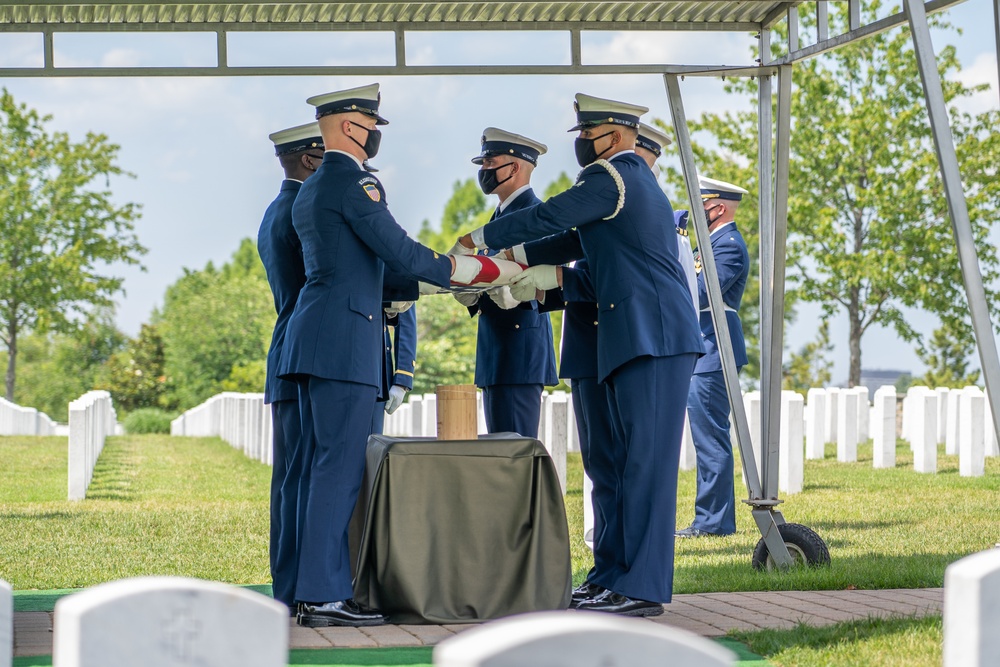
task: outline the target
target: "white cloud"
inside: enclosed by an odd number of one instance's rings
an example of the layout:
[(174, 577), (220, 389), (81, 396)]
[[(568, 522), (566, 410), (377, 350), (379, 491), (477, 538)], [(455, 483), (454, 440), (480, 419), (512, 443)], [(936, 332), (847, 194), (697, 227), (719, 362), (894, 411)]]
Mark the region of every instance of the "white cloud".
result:
[(974, 59), (971, 65), (962, 69), (957, 77), (960, 82), (969, 87), (986, 84), (990, 87), (983, 91), (978, 92), (958, 105), (964, 111), (974, 114), (978, 114), (996, 108), (1000, 102), (998, 97), (997, 58), (995, 53), (981, 52)]

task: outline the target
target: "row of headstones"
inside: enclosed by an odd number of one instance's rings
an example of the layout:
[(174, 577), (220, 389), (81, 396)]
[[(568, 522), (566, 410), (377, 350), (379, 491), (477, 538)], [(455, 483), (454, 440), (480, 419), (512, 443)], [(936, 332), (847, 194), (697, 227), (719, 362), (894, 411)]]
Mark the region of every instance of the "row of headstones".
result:
[(252, 459), (268, 465), (272, 464), (272, 450), (271, 443), (273, 426), (270, 406), (264, 405), (264, 393), (249, 393), (223, 392), (212, 397), (201, 404), (185, 412), (171, 422), (171, 435), (178, 436), (208, 437), (217, 436)]
[(117, 424), (116, 415), (109, 392), (102, 390), (92, 390), (69, 404), (68, 471), (68, 500), (80, 500), (84, 498), (92, 479), (96, 462), (104, 447), (107, 436), (116, 434)]
[(15, 436), (19, 435), (40, 436), (54, 435), (56, 430), (56, 424), (48, 415), (30, 407), (23, 407), (0, 397), (0, 435), (5, 435)]
[[(287, 663), (289, 632), (287, 607), (263, 595), (227, 584), (176, 577), (148, 577), (111, 582), (65, 597), (55, 605), (52, 665), (56, 667), (173, 667), (177, 665), (211, 665), (215, 667), (284, 667)], [(556, 664), (592, 667), (614, 664), (647, 664), (670, 656), (670, 664), (679, 667), (722, 667), (736, 664), (736, 655), (709, 640), (677, 628), (604, 614), (566, 611), (519, 615), (491, 622), (447, 639), (434, 648), (433, 664), (439, 667), (527, 667)], [(968, 556), (948, 566), (945, 575), (943, 621), (945, 667), (983, 667), (996, 664), (1000, 649), (1000, 552), (999, 548)], [(11, 587), (0, 579), (0, 667), (11, 667), (13, 652), (13, 597)]]
[(926, 467), (933, 469), (936, 465), (937, 445), (944, 444), (946, 454), (959, 456), (960, 476), (980, 476), (984, 474), (984, 457), (1000, 455), (988, 394), (978, 387), (970, 386), (960, 389), (937, 388), (933, 389), (923, 386), (910, 387), (902, 403), (901, 437), (910, 442), (916, 459), (919, 452), (926, 451), (932, 454), (921, 457)]

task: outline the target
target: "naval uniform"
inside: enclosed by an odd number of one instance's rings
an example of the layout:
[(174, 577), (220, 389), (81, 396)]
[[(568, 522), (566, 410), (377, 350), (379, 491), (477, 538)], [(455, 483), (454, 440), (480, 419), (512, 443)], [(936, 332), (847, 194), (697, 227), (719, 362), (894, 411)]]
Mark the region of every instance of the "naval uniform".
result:
[[(486, 424), (488, 433), (510, 432), (537, 439), (543, 385), (553, 386), (559, 383), (556, 372), (552, 331), (549, 315), (539, 311), (537, 302), (530, 301), (512, 309), (502, 309), (484, 294), (475, 305), (469, 307), (470, 316), (479, 315), (476, 359), (475, 384), (482, 389)], [(509, 198), (507, 205), (497, 209), (492, 219), (526, 208), (537, 205), (540, 201), (529, 187)]]
[[(599, 383), (597, 366), (598, 310), (594, 301), (566, 301), (561, 288), (547, 291), (542, 310), (564, 309), (559, 377), (569, 380), (584, 469), (593, 486), (591, 497), (594, 515), (593, 540), (594, 567), (586, 580), (591, 583), (598, 574), (612, 569), (622, 545), (613, 543), (612, 536), (620, 535), (616, 512), (616, 477), (614, 463), (613, 429), (606, 385)], [(558, 265), (577, 260), (572, 271), (583, 273), (588, 271), (587, 259), (579, 259), (583, 253), (576, 229), (524, 244), (525, 259), (529, 265), (549, 264)]]
[(633, 599), (655, 602), (669, 602), (672, 591), (677, 476), (686, 397), (695, 361), (704, 350), (677, 252), (676, 232), (663, 221), (673, 219), (671, 206), (644, 160), (631, 151), (622, 151), (609, 160), (621, 185), (600, 160), (583, 169), (575, 186), (537, 206), (505, 215), (481, 229), (483, 243), (490, 248), (508, 247), (576, 227), (589, 268), (589, 280), (583, 281), (572, 271), (564, 271), (563, 289), (566, 300), (597, 300), (599, 315), (597, 350), (598, 381), (606, 384), (615, 436), (616, 514), (620, 521), (614, 541), (622, 546), (612, 570), (596, 574), (591, 582)]
[(296, 383), (277, 378), (276, 374), (288, 323), (300, 291), (306, 280), (301, 244), (292, 226), (291, 208), (303, 182), (293, 179), (284, 179), (277, 197), (266, 210), (258, 233), (257, 246), (272, 293), (277, 316), (267, 357), (264, 402), (272, 407), (272, 472), (270, 490), (270, 520), (269, 557), (274, 599), (291, 606), (295, 600), (295, 582), (297, 565), (296, 546), (296, 515), (299, 480), (301, 475), (300, 446), (301, 427), (299, 418), (298, 391)]
[[(734, 459), (730, 434), (730, 409), (717, 341), (710, 311), (704, 272), (698, 274), (701, 333), (705, 343), (706, 354), (696, 364), (687, 402), (692, 438), (697, 456), (697, 489), (693, 527), (705, 532), (722, 535), (732, 534), (736, 531), (734, 477)], [(711, 233), (711, 247), (725, 304), (726, 318), (738, 371), (747, 363), (746, 347), (738, 311), (749, 274), (749, 256), (745, 242), (733, 221), (719, 227)]]
[(328, 150), (319, 169), (302, 187), (293, 207), (293, 224), (302, 244), (307, 279), (289, 322), (278, 375), (298, 382), (303, 432), (303, 468), (299, 509), (300, 553), (295, 597), (304, 602), (333, 602), (353, 597), (347, 531), (361, 483), (365, 450), (381, 380), (384, 339), (382, 332), (383, 265), (394, 272), (441, 286), (450, 285), (451, 260), (411, 240), (389, 212), (381, 183), (350, 154)]
[[(389, 396), (389, 389), (396, 384), (412, 391), (414, 377), (417, 342), (417, 328), (416, 307), (411, 307), (392, 318), (384, 317), (383, 335), (385, 351), (383, 357), (383, 375), (381, 391), (374, 410), (371, 430), (372, 434), (380, 434), (384, 432), (385, 404)], [(390, 327), (394, 329), (394, 334), (390, 334)]]

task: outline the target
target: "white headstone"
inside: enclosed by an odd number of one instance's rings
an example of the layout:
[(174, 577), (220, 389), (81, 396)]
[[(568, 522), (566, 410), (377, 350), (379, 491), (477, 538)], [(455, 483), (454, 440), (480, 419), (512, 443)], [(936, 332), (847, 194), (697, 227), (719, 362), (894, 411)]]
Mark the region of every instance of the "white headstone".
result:
[(751, 438), (751, 443), (754, 456), (754, 464), (758, 474), (758, 479), (762, 480), (761, 467), (762, 462), (761, 447), (762, 428), (761, 417), (761, 395), (759, 391), (752, 391), (744, 394), (743, 398), (745, 411)]
[(804, 398), (795, 391), (781, 391), (781, 413), (779, 435), (779, 490), (789, 494), (800, 493), (803, 487), (804, 465), (803, 453), (804, 449), (803, 437), (804, 423)]
[(543, 411), (545, 415), (545, 429), (543, 433), (543, 442), (555, 466), (563, 494), (566, 490), (567, 436), (569, 411), (567, 406), (569, 401), (567, 395), (564, 391), (555, 391), (544, 397)]
[(576, 421), (575, 408), (571, 393), (567, 404), (568, 416), (568, 439), (567, 450), (573, 452), (577, 452), (581, 451), (579, 441), (579, 435)]
[(918, 387), (911, 397), (913, 409), (913, 419), (911, 423), (911, 447), (913, 451), (914, 465), (914, 470), (918, 472), (931, 473), (936, 472), (937, 464), (936, 422), (937, 412), (937, 394), (925, 387)]
[(423, 435), (423, 395), (416, 395), (410, 394), (408, 398), (408, 403), (410, 406), (410, 418), (411, 416), (410, 433), (411, 436), (418, 437)]
[(496, 621), (465, 631), (438, 644), (433, 651), (433, 664), (437, 667), (598, 667), (668, 664), (674, 667), (726, 667), (735, 665), (736, 655), (715, 642), (678, 628), (607, 614), (565, 611), (523, 614)]
[(436, 394), (425, 394), (422, 403), (422, 408), (423, 414), (421, 419), (422, 427), (422, 432), (420, 435), (432, 437), (436, 437), (438, 423), (437, 419), (436, 398)]
[(1000, 448), (998, 448), (998, 444), (991, 406), (989, 400), (989, 393), (984, 391), (984, 421), (985, 455), (989, 457), (992, 456), (1000, 456)]
[(997, 665), (1000, 654), (1000, 588), (1000, 548), (995, 548), (962, 558), (948, 566), (945, 573), (944, 588), (943, 629), (944, 636), (943, 659), (944, 667), (984, 667)]
[(685, 417), (683, 433), (681, 444), (680, 455), (679, 469), (683, 471), (692, 470), (696, 468), (696, 453), (693, 442), (693, 439), (690, 427), (689, 416), (685, 412)]
[(858, 436), (857, 432), (858, 416), (858, 394), (850, 390), (842, 390), (839, 394), (837, 428), (837, 460), (841, 462), (857, 462), (857, 452)]
[(934, 390), (938, 398), (938, 415), (937, 444), (945, 444), (948, 420), (947, 405), (947, 397), (949, 392), (948, 388), (939, 387)]
[(958, 449), (960, 476), (967, 477), (978, 477), (984, 474), (985, 455), (984, 422), (984, 397), (982, 392), (978, 387), (970, 386), (963, 389), (960, 394), (959, 425), (959, 445)]
[(53, 664), (62, 667), (174, 667), (181, 665), (223, 667), (283, 667), (287, 664), (289, 628), (288, 607), (263, 595), (227, 584), (177, 577), (144, 577), (107, 583), (61, 599), (55, 606)]
[(483, 399), (483, 395), (481, 391), (477, 391), (477, 433), (482, 434), (487, 433), (488, 430), (486, 425), (485, 416), (485, 411)]
[(959, 406), (960, 390), (950, 389), (946, 399), (947, 403), (946, 411), (947, 415), (947, 422), (945, 430), (945, 452), (949, 455), (956, 455), (958, 451), (959, 431), (960, 427)]
[(583, 490), (584, 528), (584, 541), (589, 548), (593, 549), (595, 519), (592, 500), (593, 490), (593, 484), (588, 476), (584, 474)]
[(872, 429), (873, 451), (873, 468), (895, 468), (896, 444), (896, 415), (897, 404), (895, 386), (882, 386), (875, 393), (873, 409)]
[(11, 667), (13, 654), (13, 601), (12, 586), (0, 578), (0, 667)]
[(823, 459), (825, 454), (825, 438), (827, 395), (823, 389), (815, 388), (809, 388), (807, 395), (807, 402), (805, 408), (805, 459)]
[(852, 390), (857, 394), (858, 399), (857, 442), (864, 443), (868, 441), (870, 437), (869, 431), (870, 411), (869, 391), (867, 387), (856, 387)]
[(838, 434), (837, 428), (839, 423), (838, 417), (840, 388), (831, 387), (826, 389), (827, 398), (824, 433), (824, 439), (825, 443), (833, 443), (837, 442)]

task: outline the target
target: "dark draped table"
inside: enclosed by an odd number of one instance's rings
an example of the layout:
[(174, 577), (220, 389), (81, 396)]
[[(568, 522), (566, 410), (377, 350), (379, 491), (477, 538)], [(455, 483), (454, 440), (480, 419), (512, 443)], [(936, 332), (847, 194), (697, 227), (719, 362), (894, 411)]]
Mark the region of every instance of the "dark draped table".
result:
[(367, 444), (365, 477), (351, 527), (352, 553), (356, 553), (355, 599), (362, 604), (381, 610), (393, 623), (434, 624), (477, 622), (518, 613), (566, 608), (570, 602), (572, 573), (567, 525), (562, 493), (553, 463), (541, 442), (514, 434), (497, 434), (474, 440), (441, 441), (429, 438), (397, 438), (373, 434)]

